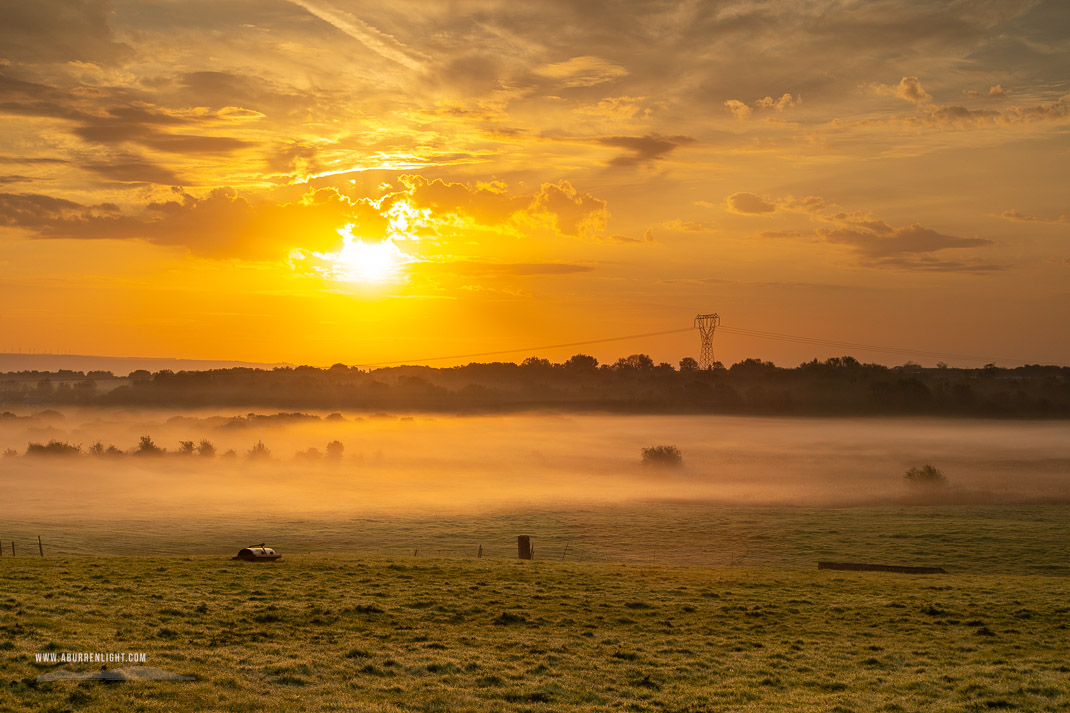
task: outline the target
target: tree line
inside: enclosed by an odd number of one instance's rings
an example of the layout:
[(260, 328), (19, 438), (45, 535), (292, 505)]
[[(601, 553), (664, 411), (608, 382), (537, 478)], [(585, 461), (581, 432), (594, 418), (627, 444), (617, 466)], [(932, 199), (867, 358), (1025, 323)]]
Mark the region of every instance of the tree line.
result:
[(339, 364), (326, 368), (304, 366), (267, 369), (237, 368), (196, 371), (138, 371), (121, 378), (107, 372), (19, 372), (0, 375), (0, 407), (66, 405), (170, 407), (232, 407), (255, 406), (333, 410), (409, 410), (455, 412), (513, 411), (540, 408), (650, 413), (719, 413), (785, 415), (937, 415), (1012, 418), (1070, 418), (1070, 367), (1032, 365), (1004, 369), (991, 364), (981, 368), (925, 367), (910, 362), (894, 367), (860, 362), (851, 356), (809, 361), (790, 369), (751, 357), (726, 367), (719, 363), (704, 370), (689, 356), (677, 364), (657, 363), (647, 354), (633, 354), (604, 365), (590, 355), (577, 354), (559, 364), (538, 356), (513, 362), (473, 363), (456, 367), (406, 366), (366, 369)]

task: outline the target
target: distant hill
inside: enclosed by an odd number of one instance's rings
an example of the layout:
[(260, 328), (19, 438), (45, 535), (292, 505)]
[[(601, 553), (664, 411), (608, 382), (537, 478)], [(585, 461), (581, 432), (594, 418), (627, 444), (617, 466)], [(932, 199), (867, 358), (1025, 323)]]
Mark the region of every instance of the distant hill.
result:
[(59, 370), (88, 371), (95, 370), (112, 372), (118, 376), (124, 376), (133, 371), (142, 369), (154, 372), (162, 370), (183, 371), (199, 371), (213, 369), (244, 367), (269, 369), (279, 366), (291, 366), (285, 363), (272, 364), (227, 360), (211, 360), (181, 359), (161, 357), (125, 357), (90, 355), (58, 354), (30, 354), (0, 353), (0, 373), (8, 372), (31, 371), (54, 372)]

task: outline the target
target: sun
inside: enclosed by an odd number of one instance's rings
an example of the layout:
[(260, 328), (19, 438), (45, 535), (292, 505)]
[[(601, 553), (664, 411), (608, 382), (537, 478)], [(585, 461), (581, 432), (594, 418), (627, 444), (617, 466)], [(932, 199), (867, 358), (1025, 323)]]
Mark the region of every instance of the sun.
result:
[(328, 262), (328, 270), (330, 277), (336, 280), (348, 282), (383, 283), (398, 281), (403, 277), (403, 267), (414, 259), (399, 249), (390, 237), (377, 241), (366, 242), (361, 238), (353, 235), (353, 224), (348, 224), (337, 231), (343, 237), (343, 247), (336, 253), (315, 253), (316, 256)]

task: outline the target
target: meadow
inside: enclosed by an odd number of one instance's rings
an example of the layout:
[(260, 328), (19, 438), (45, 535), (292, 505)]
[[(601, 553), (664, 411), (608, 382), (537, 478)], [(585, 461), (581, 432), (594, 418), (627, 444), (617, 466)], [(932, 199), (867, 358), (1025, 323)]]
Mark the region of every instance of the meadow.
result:
[[(127, 449), (146, 433), (170, 450), (181, 440), (207, 438), (234, 456), (9, 456), (0, 460), (4, 508), (0, 523), (0, 669), (0, 710), (372, 710), (896, 711), (1065, 710), (1070, 704), (1070, 451), (1065, 427), (1053, 422), (632, 417), (541, 413), (491, 417), (366, 414), (300, 417), (226, 413), (70, 410), (0, 420), (0, 447), (24, 449), (27, 441), (115, 442)], [(88, 671), (100, 665), (36, 663), (36, 653), (145, 652), (147, 665), (198, 678), (195, 682), (36, 683), (36, 676), (63, 668)], [(929, 576), (817, 571), (819, 559), (945, 567), (950, 574)], [(639, 463), (640, 448), (661, 443), (678, 444), (685, 459), (681, 469), (648, 468)], [(935, 462), (949, 477), (941, 487), (919, 489), (902, 478), (906, 468)], [(271, 566), (231, 561), (238, 548), (264, 540), (284, 555)], [(515, 560), (517, 534), (533, 536), (535, 560)], [(346, 445), (343, 456), (326, 458), (324, 445), (335, 438)], [(272, 450), (263, 458), (249, 453), (258, 441)]]
[[(217, 557), (18, 558), (0, 566), (3, 685), (0, 706), (3, 710), (211, 710), (500, 711), (504, 710), (685, 711), (898, 711), (1065, 710), (1070, 704), (1070, 580), (1064, 577), (987, 575), (913, 576), (744, 567), (709, 567), (442, 558), (413, 559), (292, 555), (273, 565), (241, 563)], [(148, 665), (196, 677), (195, 682), (81, 683), (36, 683), (34, 677), (57, 667), (33, 662), (37, 651), (145, 651)], [(70, 670), (97, 668), (89, 664), (69, 664)]]

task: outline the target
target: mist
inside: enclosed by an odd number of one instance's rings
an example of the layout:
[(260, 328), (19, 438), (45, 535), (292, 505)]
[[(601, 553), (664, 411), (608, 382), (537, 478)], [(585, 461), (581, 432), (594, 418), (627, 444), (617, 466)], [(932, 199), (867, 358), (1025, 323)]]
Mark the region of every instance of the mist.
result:
[[(838, 506), (890, 504), (986, 504), (1070, 501), (1070, 435), (1062, 423), (928, 419), (808, 419), (690, 416), (563, 415), (551, 413), (456, 417), (420, 414), (291, 414), (67, 409), (0, 419), (0, 450), (16, 450), (1, 461), (6, 514), (26, 518), (96, 517), (118, 519), (150, 513), (193, 517), (245, 512), (433, 515), (518, 507), (578, 506), (658, 501), (752, 506), (773, 505)], [(162, 456), (24, 456), (28, 442), (64, 441), (86, 449), (96, 441), (130, 452), (146, 434), (169, 453)], [(648, 467), (639, 462), (642, 447), (672, 443), (684, 454), (681, 468)], [(906, 469), (930, 463), (947, 475), (946, 485), (918, 488), (903, 480)], [(177, 455), (180, 440), (213, 443), (217, 456)], [(331, 440), (344, 444), (340, 458), (324, 456)], [(259, 441), (271, 454), (253, 459), (249, 453)]]

